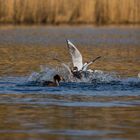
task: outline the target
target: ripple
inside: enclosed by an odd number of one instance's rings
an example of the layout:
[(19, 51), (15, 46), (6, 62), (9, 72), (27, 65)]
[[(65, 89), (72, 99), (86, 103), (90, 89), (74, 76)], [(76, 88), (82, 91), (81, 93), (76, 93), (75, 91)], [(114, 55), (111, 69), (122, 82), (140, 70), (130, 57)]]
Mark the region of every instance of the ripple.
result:
[(104, 130), (73, 130), (69, 129), (59, 130), (43, 129), (35, 129), (31, 130), (0, 130), (0, 133), (21, 133), (32, 134), (36, 133), (34, 134), (50, 134), (55, 135), (53, 134), (57, 135), (61, 135), (74, 136), (92, 136), (97, 135), (95, 136), (99, 135), (97, 136), (103, 136), (109, 134), (118, 134), (122, 132), (118, 131)]
[(47, 106), (57, 106), (78, 107), (123, 107), (138, 106), (140, 105), (138, 101), (140, 97), (140, 80), (136, 78), (131, 78), (123, 79), (119, 81), (115, 81), (106, 83), (107, 82), (87, 83), (80, 83), (70, 82), (62, 83), (61, 82), (60, 87), (44, 87), (37, 85), (28, 85), (28, 83), (26, 83), (26, 77), (5, 77), (1, 79), (0, 80), (0, 103), (3, 104), (22, 104), (20, 103), (29, 104), (33, 104)]

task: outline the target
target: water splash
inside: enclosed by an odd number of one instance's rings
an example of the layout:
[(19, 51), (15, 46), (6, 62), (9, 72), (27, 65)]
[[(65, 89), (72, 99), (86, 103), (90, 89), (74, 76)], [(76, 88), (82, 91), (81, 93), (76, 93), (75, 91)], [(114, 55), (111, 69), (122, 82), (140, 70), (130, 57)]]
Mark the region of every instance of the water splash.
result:
[(52, 68), (46, 67), (45, 68), (41, 67), (40, 72), (35, 72), (31, 73), (31, 74), (28, 79), (27, 81), (30, 82), (39, 82), (44, 81), (47, 80), (45, 81), (52, 80), (53, 80), (53, 77), (56, 73), (57, 75), (57, 70)]
[(107, 72), (100, 70), (94, 70), (93, 72), (87, 71), (85, 71), (81, 72), (82, 78), (80, 79), (77, 78), (73, 76), (73, 75), (70, 70), (68, 65), (65, 64), (61, 66), (64, 66), (62, 67), (50, 68), (46, 66), (47, 67), (41, 66), (40, 68), (40, 72), (35, 72), (31, 73), (31, 75), (29, 76), (27, 81), (29, 82), (33, 82), (40, 83), (43, 81), (52, 81), (54, 76), (54, 75), (58, 74), (64, 78), (65, 80), (65, 82), (76, 82), (93, 83), (104, 82), (109, 83), (107, 82), (115, 81), (119, 80), (119, 75), (118, 77), (117, 73), (113, 72)]

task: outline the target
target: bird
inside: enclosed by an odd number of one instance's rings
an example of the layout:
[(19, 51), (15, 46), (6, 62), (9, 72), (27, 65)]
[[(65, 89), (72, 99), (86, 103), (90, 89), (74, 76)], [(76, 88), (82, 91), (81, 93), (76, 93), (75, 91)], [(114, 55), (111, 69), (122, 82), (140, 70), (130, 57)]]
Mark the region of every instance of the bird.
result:
[(63, 78), (57, 74), (53, 77), (53, 81), (44, 81), (40, 84), (43, 86), (55, 87), (61, 85), (59, 84), (62, 79), (63, 81)]
[(68, 49), (70, 54), (72, 58), (73, 67), (76, 68), (77, 66), (77, 70), (80, 71), (91, 71), (89, 72), (93, 71), (89, 69), (90, 70), (87, 69), (89, 65), (90, 65), (94, 62), (100, 58), (102, 57), (100, 56), (99, 56), (91, 61), (87, 62), (83, 64), (83, 60), (82, 56), (80, 52), (76, 47), (70, 40), (66, 40)]

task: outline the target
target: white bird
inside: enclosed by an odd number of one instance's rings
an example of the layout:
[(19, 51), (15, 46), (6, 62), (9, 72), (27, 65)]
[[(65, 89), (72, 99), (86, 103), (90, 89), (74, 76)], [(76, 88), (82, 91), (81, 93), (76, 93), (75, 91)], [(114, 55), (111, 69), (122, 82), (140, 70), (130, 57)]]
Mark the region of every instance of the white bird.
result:
[(67, 44), (69, 51), (70, 54), (72, 58), (73, 66), (78, 68), (78, 71), (82, 70), (83, 71), (87, 71), (88, 66), (90, 65), (98, 59), (102, 57), (100, 56), (89, 62), (87, 62), (83, 64), (83, 59), (81, 54), (77, 48), (76, 47), (71, 41), (67, 40)]

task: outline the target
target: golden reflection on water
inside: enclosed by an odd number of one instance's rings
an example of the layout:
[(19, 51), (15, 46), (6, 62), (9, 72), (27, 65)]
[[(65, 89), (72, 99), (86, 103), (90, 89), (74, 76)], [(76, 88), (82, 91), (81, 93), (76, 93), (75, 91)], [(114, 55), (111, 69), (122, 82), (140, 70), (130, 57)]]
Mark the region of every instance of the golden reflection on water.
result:
[[(13, 104), (10, 106), (6, 106), (1, 104), (0, 108), (1, 112), (0, 123), (1, 121), (0, 129), (9, 131), (1, 134), (1, 138), (10, 138), (10, 137), (18, 139), (26, 139), (31, 137), (41, 139), (53, 139), (53, 140), (61, 138), (68, 137), (69, 139), (69, 135), (65, 134), (61, 135), (61, 134), (54, 135), (44, 130), (54, 130), (59, 131), (63, 130), (64, 132), (69, 129), (72, 130), (99, 130), (101, 134), (94, 134), (88, 137), (95, 138), (119, 138), (138, 139), (139, 123), (139, 117), (138, 112), (140, 111), (138, 107), (128, 108), (130, 107), (111, 107), (107, 108), (103, 107), (98, 108), (94, 107), (91, 108), (87, 107), (70, 107), (50, 106), (22, 104), (16, 104), (18, 105)], [(102, 136), (102, 131), (108, 131), (111, 133), (103, 134)], [(83, 137), (84, 136), (79, 136), (79, 139)], [(71, 138), (75, 135), (71, 134)]]
[[(27, 75), (33, 71), (39, 70), (40, 65), (44, 65), (53, 67), (60, 66), (61, 66), (61, 63), (53, 59), (55, 58), (59, 58), (62, 62), (67, 63), (71, 62), (71, 58), (66, 47), (64, 46), (60, 47), (54, 46), (47, 47), (43, 46), (38, 46), (34, 45), (26, 46), (22, 45), (22, 46), (17, 45), (11, 46), (1, 45), (0, 48), (0, 75)], [(79, 49), (83, 55), (84, 61), (89, 61), (98, 56), (102, 56), (102, 58), (97, 62), (92, 65), (91, 66), (92, 69), (98, 69), (107, 71), (118, 72), (120, 75), (125, 76), (136, 76), (138, 73), (140, 69), (139, 70), (140, 63), (139, 59), (140, 51), (139, 47), (127, 47), (129, 48), (123, 47), (98, 47), (90, 46), (92, 47), (87, 46), (89, 47), (79, 47)]]

